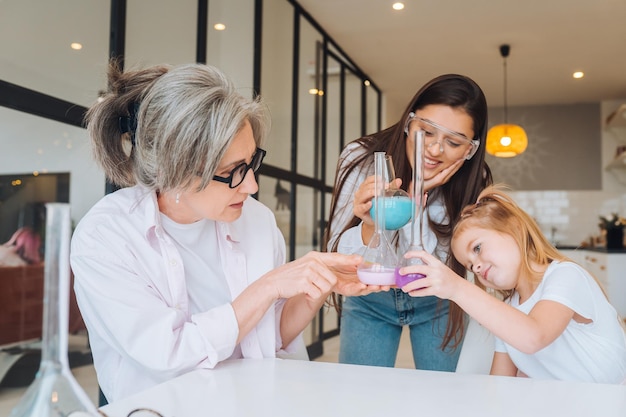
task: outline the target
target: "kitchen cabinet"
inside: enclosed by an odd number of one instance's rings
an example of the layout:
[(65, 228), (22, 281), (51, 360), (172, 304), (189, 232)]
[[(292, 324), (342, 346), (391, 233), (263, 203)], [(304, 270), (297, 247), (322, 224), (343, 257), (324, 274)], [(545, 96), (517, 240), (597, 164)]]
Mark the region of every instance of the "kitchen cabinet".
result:
[(582, 265), (599, 280), (606, 292), (610, 302), (616, 309), (622, 318), (626, 318), (626, 252), (622, 253), (612, 253), (589, 250), (583, 250), (583, 261)]
[(556, 247), (558, 248), (559, 252), (573, 260), (575, 262), (582, 266), (584, 266), (584, 259), (585, 251), (581, 249), (564, 249)]
[(619, 145), (616, 149), (616, 154), (613, 160), (612, 160), (605, 166), (605, 170), (611, 172), (621, 183), (626, 184), (626, 104), (622, 104), (619, 108), (608, 116), (606, 121), (605, 130), (611, 133), (613, 137)]

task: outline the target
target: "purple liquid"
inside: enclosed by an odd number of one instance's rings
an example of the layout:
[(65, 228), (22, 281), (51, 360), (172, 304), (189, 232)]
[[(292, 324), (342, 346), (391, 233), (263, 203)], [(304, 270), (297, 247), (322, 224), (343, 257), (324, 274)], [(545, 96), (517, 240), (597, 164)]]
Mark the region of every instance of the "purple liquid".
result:
[(360, 281), (366, 284), (371, 285), (395, 285), (395, 273), (393, 269), (387, 268), (382, 269), (378, 268), (378, 270), (370, 269), (358, 269), (357, 272)]
[(396, 268), (394, 273), (395, 277), (395, 283), (399, 289), (400, 288), (401, 288), (413, 281), (426, 277), (424, 274), (416, 273), (412, 273), (405, 275), (403, 275), (399, 273), (400, 267), (399, 267), (397, 268)]

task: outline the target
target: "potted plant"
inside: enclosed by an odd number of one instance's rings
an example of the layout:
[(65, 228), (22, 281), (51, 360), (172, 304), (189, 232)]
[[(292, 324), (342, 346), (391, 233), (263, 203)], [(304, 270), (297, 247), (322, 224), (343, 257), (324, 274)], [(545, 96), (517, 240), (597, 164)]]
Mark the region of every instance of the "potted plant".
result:
[(624, 234), (624, 228), (626, 225), (626, 219), (622, 218), (617, 213), (613, 213), (609, 216), (599, 216), (600, 221), (599, 226), (601, 230), (605, 231), (607, 249), (623, 248)]

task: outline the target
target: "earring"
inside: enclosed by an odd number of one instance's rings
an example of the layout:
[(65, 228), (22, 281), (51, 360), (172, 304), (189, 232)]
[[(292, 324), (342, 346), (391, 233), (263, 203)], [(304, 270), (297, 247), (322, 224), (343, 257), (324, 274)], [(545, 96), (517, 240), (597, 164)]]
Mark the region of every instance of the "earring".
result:
[(177, 193), (175, 199), (175, 203), (178, 204), (179, 204), (180, 200), (180, 193)]

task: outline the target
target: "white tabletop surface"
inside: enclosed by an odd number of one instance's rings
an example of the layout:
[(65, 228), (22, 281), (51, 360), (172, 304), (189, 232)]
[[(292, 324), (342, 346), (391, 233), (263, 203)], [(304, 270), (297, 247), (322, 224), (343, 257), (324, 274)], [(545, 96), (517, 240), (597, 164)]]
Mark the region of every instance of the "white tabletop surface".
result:
[(564, 382), (414, 370), (277, 359), (224, 361), (212, 370), (198, 370), (102, 408), (108, 417), (124, 417), (135, 408), (147, 407), (158, 411), (165, 417), (196, 417), (200, 416), (223, 417), (349, 417), (387, 416), (472, 417), (544, 417), (579, 416), (626, 417), (626, 386)]

